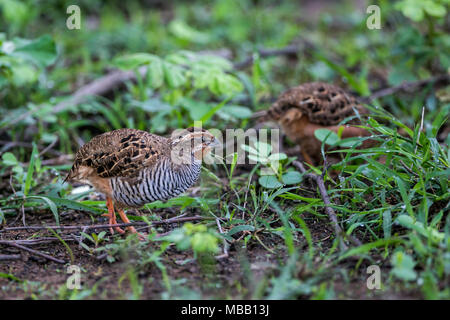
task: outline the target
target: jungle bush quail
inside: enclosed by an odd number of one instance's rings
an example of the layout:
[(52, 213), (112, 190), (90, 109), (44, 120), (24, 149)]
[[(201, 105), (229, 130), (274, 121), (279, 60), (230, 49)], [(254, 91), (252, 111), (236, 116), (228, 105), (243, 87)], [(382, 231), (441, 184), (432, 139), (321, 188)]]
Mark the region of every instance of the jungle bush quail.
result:
[[(274, 120), (278, 122), (289, 139), (300, 145), (302, 154), (305, 161), (311, 164), (317, 164), (321, 159), (321, 151), (320, 153), (321, 142), (314, 136), (314, 131), (321, 128), (325, 128), (337, 133), (340, 127), (338, 124), (346, 118), (355, 116), (355, 109), (360, 114), (367, 114), (368, 112), (361, 104), (357, 102), (356, 98), (335, 85), (317, 82), (306, 83), (288, 90), (281, 95), (268, 111), (264, 121), (269, 120)], [(360, 124), (358, 117), (354, 117), (353, 119), (347, 122), (342, 133), (342, 138), (346, 138), (358, 136), (368, 136), (367, 130), (350, 125)]]
[[(216, 138), (206, 130), (192, 127), (182, 131), (171, 138), (166, 138), (143, 131), (134, 129), (120, 129), (98, 135), (93, 138), (79, 149), (75, 156), (74, 163), (65, 181), (77, 181), (91, 185), (97, 190), (105, 195), (108, 212), (109, 224), (116, 224), (114, 207), (116, 208), (121, 218), (126, 224), (130, 221), (122, 209), (130, 207), (138, 208), (147, 203), (159, 200), (166, 200), (182, 193), (196, 182), (200, 174), (202, 159), (211, 149), (219, 144)], [(120, 227), (114, 227), (120, 233), (125, 233)], [(135, 234), (136, 230), (132, 227), (127, 228)]]

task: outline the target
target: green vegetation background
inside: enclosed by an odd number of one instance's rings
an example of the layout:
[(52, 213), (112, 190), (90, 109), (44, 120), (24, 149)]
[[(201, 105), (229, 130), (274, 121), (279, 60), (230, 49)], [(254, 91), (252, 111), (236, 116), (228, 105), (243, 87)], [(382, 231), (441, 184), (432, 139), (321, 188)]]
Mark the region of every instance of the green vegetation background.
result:
[[(0, 223), (5, 224), (17, 218), (21, 207), (47, 209), (53, 214), (55, 223), (59, 223), (61, 209), (85, 210), (95, 218), (105, 210), (104, 202), (87, 200), (88, 193), (71, 194), (72, 187), (61, 183), (70, 161), (56, 165), (48, 160), (73, 154), (81, 144), (97, 134), (122, 127), (132, 127), (163, 135), (202, 119), (204, 128), (248, 128), (253, 124), (252, 113), (266, 108), (285, 89), (309, 81), (323, 81), (337, 84), (360, 96), (368, 96), (378, 89), (447, 74), (450, 66), (449, 0), (426, 0), (374, 1), (381, 9), (381, 30), (369, 30), (366, 25), (366, 1), (175, 1), (78, 1), (81, 11), (81, 30), (68, 30), (66, 9), (74, 1), (26, 1), (0, 0)], [(270, 152), (265, 145), (259, 145), (253, 153), (261, 162), (252, 170), (218, 165), (206, 168), (201, 187), (209, 186), (199, 197), (181, 197), (166, 204), (157, 203), (146, 206), (149, 211), (175, 206), (183, 212), (193, 210), (207, 217), (226, 218), (225, 233), (220, 233), (215, 223), (186, 224), (159, 241), (150, 238), (152, 250), (134, 247), (144, 264), (155, 264), (162, 274), (162, 290), (156, 298), (201, 297), (209, 290), (196, 284), (181, 293), (173, 289), (181, 281), (167, 276), (165, 249), (174, 242), (179, 250), (192, 250), (196, 259), (207, 253), (223, 250), (223, 242), (242, 234), (238, 247), (249, 248), (257, 244), (278, 258), (272, 271), (265, 274), (261, 286), (234, 287), (233, 294), (217, 293), (215, 297), (292, 298), (333, 298), (343, 296), (328, 274), (339, 274), (349, 283), (361, 265), (380, 264), (384, 266), (383, 292), (400, 292), (431, 299), (450, 297), (450, 252), (448, 115), (450, 107), (448, 88), (434, 89), (431, 83), (411, 92), (397, 92), (372, 101), (372, 115), (365, 124), (381, 144), (356, 155), (353, 144), (345, 144), (344, 156), (323, 175), (344, 232), (360, 238), (364, 245), (342, 250), (336, 238), (330, 248), (311, 238), (308, 222), (312, 218), (330, 227), (320, 195), (314, 188), (304, 186), (301, 173), (291, 166), (293, 159), (281, 154), (274, 156), (283, 163), (270, 179), (258, 179), (259, 168), (269, 162)], [(55, 109), (55, 105), (70, 98), (77, 89), (116, 69), (137, 71), (140, 66), (147, 66), (150, 73), (105, 95)], [(131, 246), (128, 241), (106, 239), (105, 233), (91, 235), (85, 250), (86, 256), (107, 251), (110, 264), (115, 262), (120, 248)], [(125, 274), (133, 289), (126, 297), (141, 298), (143, 284), (134, 275), (140, 264)], [(96, 297), (96, 292), (68, 292), (62, 286), (49, 297), (79, 298)], [(257, 51), (284, 48), (293, 44), (298, 46), (298, 54), (259, 56)], [(12, 280), (15, 275), (3, 270), (0, 276)], [(299, 275), (300, 264), (308, 270), (306, 278)], [(235, 67), (250, 57), (253, 62), (241, 68)], [(332, 169), (341, 172), (336, 179), (328, 174)], [(355, 257), (356, 264), (345, 263)], [(311, 169), (321, 174), (322, 167)], [(148, 219), (159, 219), (155, 213)], [(16, 286), (14, 280), (6, 287)], [(229, 186), (221, 185), (224, 178)]]

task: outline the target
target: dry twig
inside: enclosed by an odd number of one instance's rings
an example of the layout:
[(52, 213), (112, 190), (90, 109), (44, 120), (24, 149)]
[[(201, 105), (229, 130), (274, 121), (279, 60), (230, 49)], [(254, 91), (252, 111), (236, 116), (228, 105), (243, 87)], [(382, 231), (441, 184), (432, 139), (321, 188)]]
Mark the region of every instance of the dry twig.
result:
[(51, 256), (36, 250), (32, 249), (29, 248), (17, 243), (17, 241), (9, 240), (0, 240), (0, 244), (16, 247), (17, 248), (31, 253), (35, 255), (40, 256), (49, 260), (53, 261), (57, 263), (64, 264), (66, 263), (66, 261), (59, 259), (55, 258)]
[[(141, 226), (148, 226), (147, 222), (139, 221), (129, 223), (107, 224), (91, 225), (69, 226), (35, 226), (13, 227), (9, 227), (0, 229), (0, 234), (7, 231), (28, 230), (43, 230), (51, 228), (51, 229), (66, 230), (80, 230), (106, 229), (113, 227)], [(157, 225), (173, 223), (191, 221), (216, 219), (211, 217), (194, 216), (192, 217), (183, 217), (177, 218), (177, 217), (159, 221), (152, 221), (150, 225)]]
[[(350, 235), (346, 235), (340, 227), (338, 221), (336, 214), (334, 210), (330, 205), (332, 204), (328, 195), (327, 190), (324, 183), (323, 177), (319, 175), (312, 173), (308, 173), (301, 162), (297, 161), (293, 161), (293, 165), (297, 168), (303, 173), (305, 177), (312, 179), (317, 185), (323, 201), (325, 205), (325, 210), (328, 216), (332, 223), (336, 236), (341, 239), (347, 236), (350, 241), (354, 244), (358, 246), (362, 244), (359, 240)], [(344, 249), (347, 249), (346, 245), (341, 240), (341, 244)]]

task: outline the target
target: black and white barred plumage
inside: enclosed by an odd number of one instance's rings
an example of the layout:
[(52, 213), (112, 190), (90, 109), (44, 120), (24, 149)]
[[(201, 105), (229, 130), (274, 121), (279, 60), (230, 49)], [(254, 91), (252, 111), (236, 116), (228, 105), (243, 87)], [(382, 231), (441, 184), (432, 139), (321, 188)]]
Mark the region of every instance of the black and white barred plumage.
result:
[(150, 168), (146, 168), (140, 172), (136, 183), (132, 184), (126, 179), (119, 177), (115, 177), (111, 179), (111, 184), (113, 191), (113, 199), (129, 207), (140, 207), (147, 203), (159, 200), (164, 201), (182, 194), (198, 180), (201, 170), (201, 162), (195, 161), (189, 165), (184, 165), (177, 167), (171, 164), (169, 160), (165, 160)]

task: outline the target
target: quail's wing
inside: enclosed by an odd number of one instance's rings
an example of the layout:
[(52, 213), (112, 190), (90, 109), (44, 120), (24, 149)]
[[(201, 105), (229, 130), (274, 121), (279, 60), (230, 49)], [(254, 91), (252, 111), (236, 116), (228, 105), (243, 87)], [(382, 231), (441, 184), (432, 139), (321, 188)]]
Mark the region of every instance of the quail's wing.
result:
[(272, 106), (269, 111), (269, 115), (276, 120), (280, 118), (283, 114), (291, 108), (297, 108), (301, 110), (303, 114), (307, 115), (311, 122), (323, 125), (335, 125), (348, 117), (355, 116), (355, 109), (361, 114), (367, 113), (366, 109), (358, 102), (355, 97), (351, 95), (341, 88), (327, 83), (314, 82), (312, 83), (306, 83), (288, 90), (282, 94), (279, 98)]
[(133, 129), (119, 129), (96, 136), (90, 141), (81, 147), (79, 151), (77, 152), (73, 166), (66, 179), (70, 179), (77, 178), (81, 167), (91, 168), (90, 172), (94, 172), (100, 177), (105, 178), (118, 176), (131, 178), (137, 176), (143, 168), (153, 165), (160, 155), (163, 154), (168, 147), (167, 138), (154, 135), (144, 131)]

